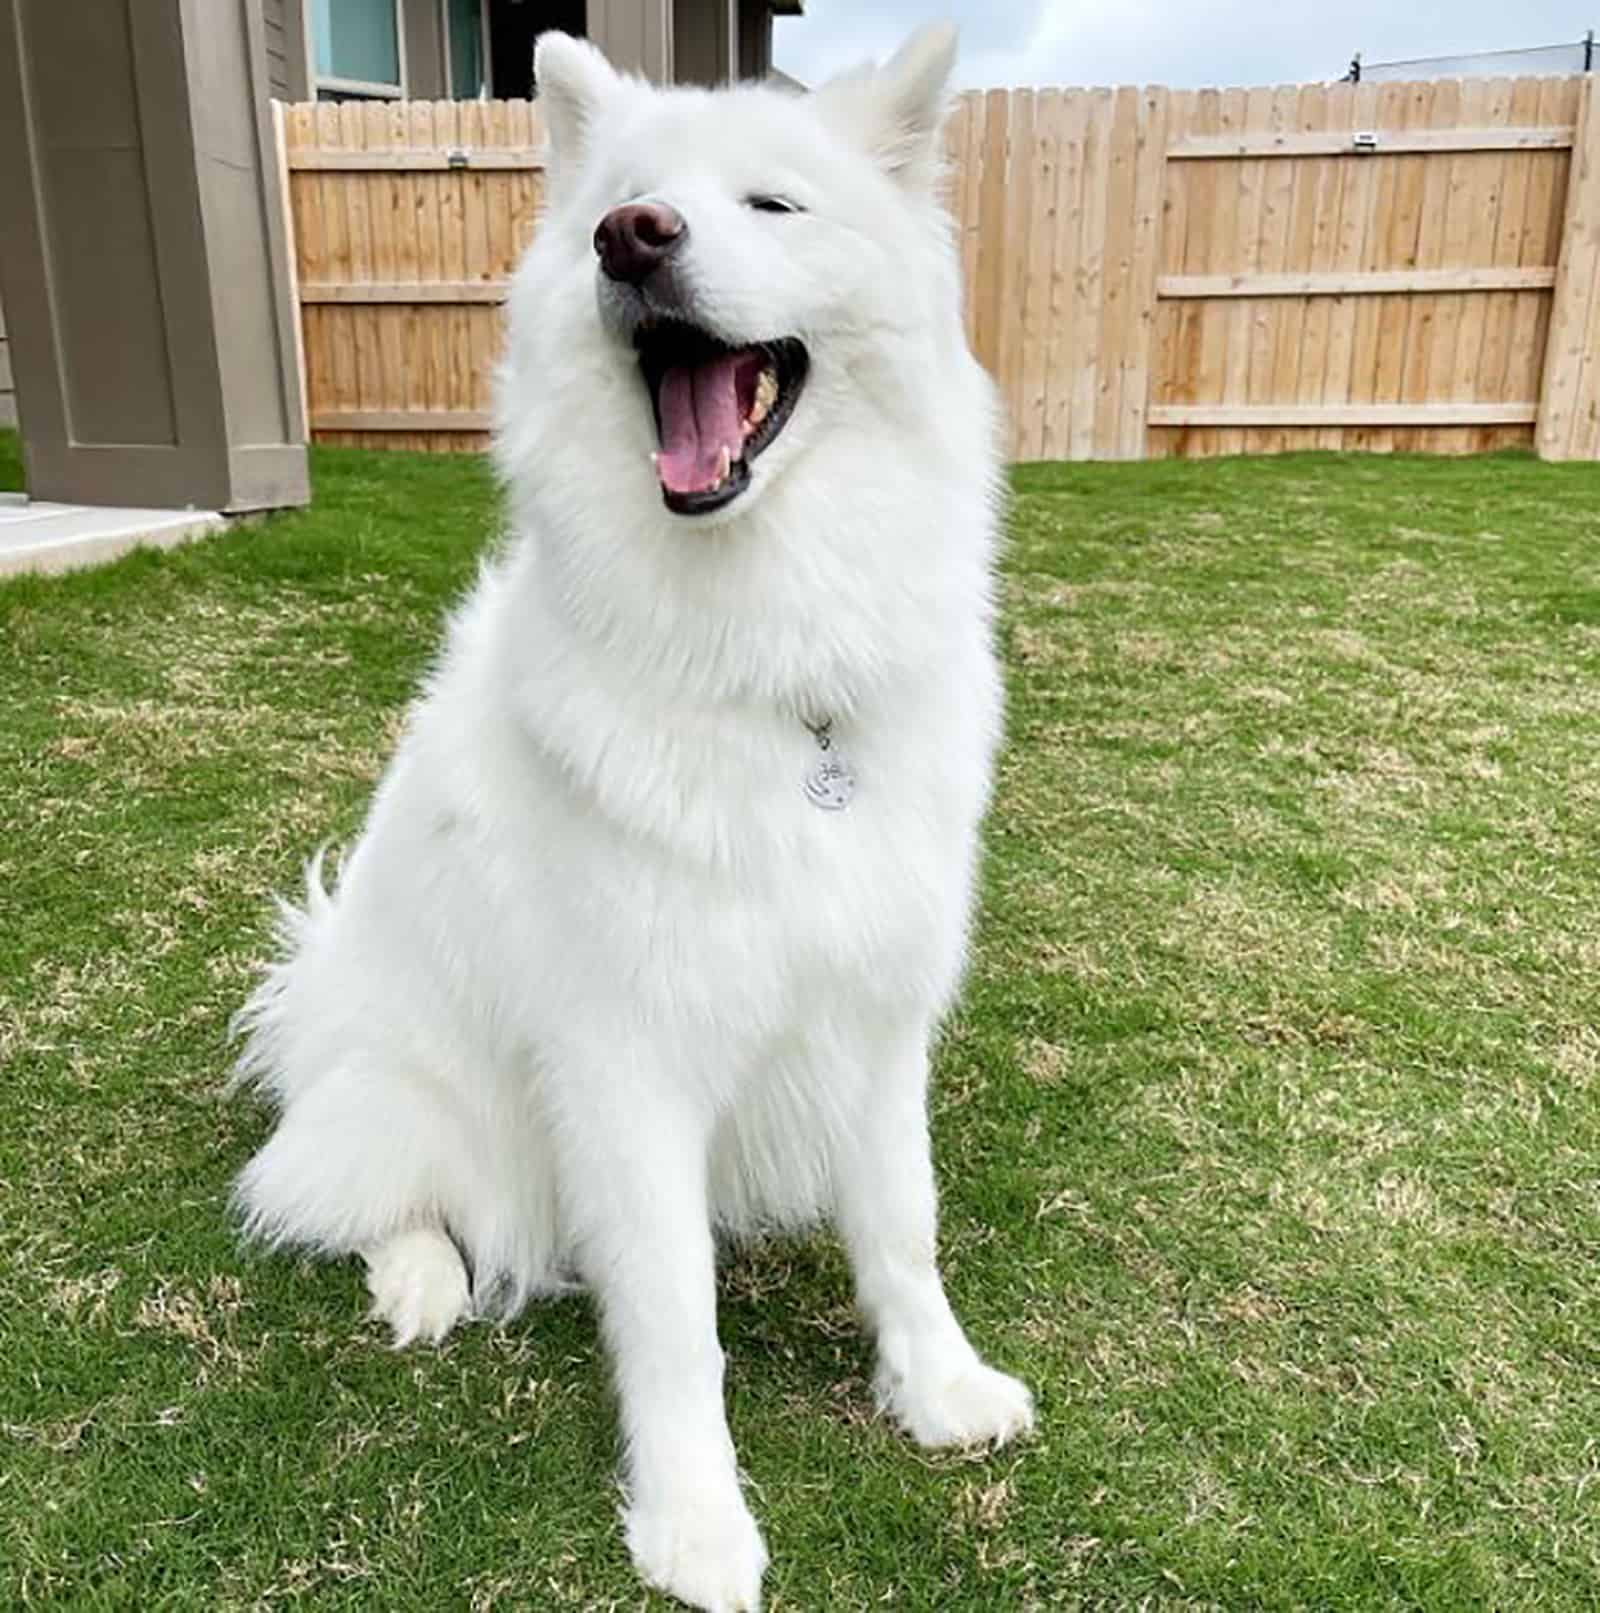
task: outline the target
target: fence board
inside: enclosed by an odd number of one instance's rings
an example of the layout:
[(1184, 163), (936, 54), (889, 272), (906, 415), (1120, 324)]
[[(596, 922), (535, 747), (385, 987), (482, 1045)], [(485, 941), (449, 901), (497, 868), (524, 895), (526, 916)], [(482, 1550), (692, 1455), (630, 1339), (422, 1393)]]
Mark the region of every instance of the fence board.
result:
[[(1306, 161), (1297, 200), (1293, 239), (1292, 265), (1297, 271), (1330, 261), (1337, 225), (1337, 183), (1340, 159), (1324, 155)], [(1293, 357), (1289, 386), (1284, 396), (1301, 406), (1319, 402), (1332, 308), (1328, 296), (1307, 296), (1302, 306), (1298, 345)], [(1336, 127), (1335, 91), (1319, 84), (1302, 91), (1300, 114), (1301, 128)]]
[[(1451, 396), (1458, 401), (1479, 397), (1482, 374), (1488, 350), (1496, 340), (1500, 303), (1486, 291), (1475, 291), (1462, 299), (1463, 307), (1458, 325)], [(1485, 162), (1473, 216), (1471, 257), (1480, 262), (1494, 262), (1499, 248), (1499, 221), (1507, 172), (1514, 153), (1503, 152)], [(1484, 81), (1485, 122), (1495, 126), (1508, 124), (1511, 107), (1511, 81), (1502, 77)], [(1480, 431), (1473, 440), (1473, 447), (1483, 448), (1486, 436)]]
[[(1208, 163), (1181, 169), (1169, 167), (1169, 179), (1184, 183), (1192, 196), (1187, 215), (1196, 241), (1184, 254), (1186, 268), (1210, 273), (1229, 266), (1238, 208), (1237, 171)], [(1187, 383), (1179, 382), (1174, 389), (1187, 399), (1215, 399), (1224, 395), (1227, 345), (1231, 315), (1227, 308), (1202, 307), (1197, 311), (1195, 328), (1179, 349), (1186, 356), (1193, 353), (1197, 361), (1189, 372)], [(1195, 124), (1197, 132), (1217, 132), (1236, 127), (1242, 122), (1245, 99), (1242, 89), (1203, 94), (1197, 106)], [(1187, 433), (1173, 445), (1176, 451), (1211, 455), (1221, 450), (1221, 436), (1213, 427)]]
[[(1236, 249), (1252, 271), (1261, 272), (1267, 265), (1262, 254), (1270, 244), (1271, 231), (1268, 210), (1269, 167), (1281, 176), (1293, 171), (1269, 160), (1260, 149), (1237, 163), (1240, 233)], [(1252, 300), (1229, 306), (1228, 363), (1225, 372), (1225, 396), (1247, 401), (1251, 396), (1251, 371), (1257, 367), (1261, 333), (1258, 326), (1258, 305)], [(1267, 85), (1246, 90), (1243, 99), (1243, 120), (1248, 143), (1257, 147), (1272, 140), (1276, 89)], [(1234, 454), (1245, 452), (1247, 443), (1245, 430), (1226, 427), (1219, 433), (1218, 452)]]
[[(1526, 197), (1532, 173), (1533, 158), (1527, 151), (1509, 153), (1503, 165), (1490, 260), (1498, 272), (1528, 272), (1520, 268)], [(1494, 291), (1488, 296), (1474, 394), (1483, 398), (1505, 398), (1507, 393), (1514, 326), (1517, 320), (1519, 299), (1512, 291)], [(1536, 80), (1497, 81), (1496, 98), (1504, 97), (1509, 123), (1533, 123), (1538, 114), (1539, 90)], [(1489, 447), (1494, 433), (1486, 432), (1481, 444)], [(1552, 290), (1555, 270), (1541, 268), (1535, 272), (1550, 274)], [(1537, 390), (1524, 381), (1530, 393)]]
[(1061, 157), (1061, 92), (1047, 89), (1036, 97), (1033, 110), (1032, 191), (1027, 252), (1023, 264), (1024, 293), (1021, 308), (1021, 353), (1015, 414), (1016, 458), (1043, 459), (1047, 408), (1048, 333), (1052, 310), (1053, 266), (1057, 241), (1058, 167)]
[[(1298, 161), (1275, 161), (1262, 164), (1262, 209), (1257, 266), (1263, 273), (1281, 272), (1288, 264), (1295, 190), (1305, 165)], [(1247, 401), (1261, 405), (1286, 395), (1284, 377), (1278, 372), (1281, 330), (1299, 310), (1300, 303), (1268, 300), (1249, 304), (1251, 320)], [(1272, 91), (1268, 119), (1275, 137), (1292, 132), (1297, 119), (1299, 92), (1294, 86), (1280, 86)], [(1283, 437), (1257, 429), (1247, 431), (1241, 447), (1247, 452), (1272, 452), (1280, 450)]]
[(960, 127), (961, 131), (960, 164), (957, 172), (956, 215), (964, 294), (964, 319), (968, 342), (975, 345), (976, 335), (974, 303), (978, 254), (985, 102), (981, 96), (962, 97)]
[(1134, 163), (1134, 217), (1129, 279), (1129, 302), (1126, 315), (1127, 341), (1119, 387), (1119, 418), (1117, 428), (1117, 458), (1142, 459), (1146, 450), (1146, 419), (1151, 389), (1150, 362), (1154, 342), (1155, 286), (1161, 255), (1169, 116), (1169, 92), (1157, 86), (1145, 90), (1139, 104)]
[(1025, 325), (1031, 244), (1038, 222), (1034, 216), (1033, 196), (1038, 160), (1034, 131), (1035, 94), (1030, 89), (1011, 93), (1002, 185), (1004, 204), (1004, 235), (1001, 251), (1002, 271), (996, 280), (1000, 289), (996, 320), (995, 376), (1009, 404), (1012, 457), (1027, 457), (1028, 404), (1024, 392)]
[(999, 351), (1002, 301), (1005, 285), (1007, 151), (1009, 136), (1011, 100), (1006, 91), (994, 90), (985, 93), (982, 175), (979, 196), (979, 235), (973, 285), (974, 319), (973, 348), (993, 368)]
[[(1341, 160), (1341, 202), (1339, 234), (1335, 243), (1333, 263), (1340, 270), (1369, 270), (1381, 259), (1378, 245), (1385, 222), (1380, 198), (1393, 196), (1408, 158)], [(1374, 379), (1375, 333), (1383, 309), (1377, 301), (1358, 299), (1342, 301), (1330, 321), (1329, 354), (1324, 367), (1323, 401), (1355, 401), (1370, 397)], [(1385, 89), (1377, 84), (1350, 86), (1344, 111), (1350, 128), (1371, 128), (1383, 121)], [(1328, 429), (1318, 434), (1318, 446), (1340, 450), (1353, 445), (1343, 429)]]
[(1101, 458), (1096, 430), (1096, 411), (1100, 379), (1107, 192), (1113, 108), (1111, 92), (1104, 90), (1090, 91), (1085, 149), (1085, 184), (1078, 278), (1081, 306), (1079, 313), (1080, 340), (1073, 383), (1071, 439), (1068, 457), (1075, 459)]
[[(1444, 267), (1455, 267), (1471, 261), (1475, 247), (1474, 236), (1480, 210), (1480, 195), (1485, 186), (1487, 164), (1496, 160), (1479, 152), (1455, 152), (1449, 159), (1449, 175), (1442, 249)], [(1433, 344), (1427, 390), (1428, 397), (1456, 400), (1457, 351), (1463, 314), (1472, 300), (1471, 296), (1435, 297)], [(1479, 78), (1462, 82), (1457, 117), (1476, 125), (1483, 123), (1489, 81)], [(1439, 452), (1449, 447), (1448, 440), (1430, 431), (1421, 442), (1425, 450)], [(1481, 330), (1475, 325), (1473, 333), (1481, 338)], [(1476, 249), (1486, 254), (1486, 243)]]
[(1046, 413), (1040, 457), (1070, 458), (1074, 386), (1083, 303), (1079, 281), (1086, 178), (1086, 143), (1090, 99), (1079, 91), (1064, 95), (1057, 109), (1058, 141), (1048, 344), (1045, 369)]

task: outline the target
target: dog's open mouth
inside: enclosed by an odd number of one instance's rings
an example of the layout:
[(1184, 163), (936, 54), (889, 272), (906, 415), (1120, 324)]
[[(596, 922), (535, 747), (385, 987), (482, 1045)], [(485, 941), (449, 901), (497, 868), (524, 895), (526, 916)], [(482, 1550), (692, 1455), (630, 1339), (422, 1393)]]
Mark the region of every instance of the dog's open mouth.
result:
[(790, 418), (807, 374), (808, 356), (802, 342), (791, 337), (733, 348), (689, 323), (660, 320), (641, 326), (634, 336), (642, 373), (651, 395), (660, 449), (653, 457), (667, 508), (684, 515), (703, 514), (728, 504), (749, 486), (751, 462), (775, 440)]

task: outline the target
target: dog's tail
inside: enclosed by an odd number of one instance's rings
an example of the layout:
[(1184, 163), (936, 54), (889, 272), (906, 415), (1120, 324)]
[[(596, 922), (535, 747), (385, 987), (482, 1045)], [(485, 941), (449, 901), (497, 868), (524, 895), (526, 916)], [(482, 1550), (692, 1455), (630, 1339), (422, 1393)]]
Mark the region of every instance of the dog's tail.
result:
[(284, 993), (289, 968), (310, 933), (328, 918), (333, 904), (323, 869), (331, 846), (324, 841), (304, 865), (305, 892), (302, 906), (280, 896), (274, 896), (275, 915), (272, 929), (275, 957), (266, 967), (262, 979), (241, 1008), (229, 1019), (227, 1035), (230, 1043), (244, 1042), (224, 1088), (229, 1096), (244, 1086), (262, 1086), (275, 1065), (279, 1036), (276, 1011)]

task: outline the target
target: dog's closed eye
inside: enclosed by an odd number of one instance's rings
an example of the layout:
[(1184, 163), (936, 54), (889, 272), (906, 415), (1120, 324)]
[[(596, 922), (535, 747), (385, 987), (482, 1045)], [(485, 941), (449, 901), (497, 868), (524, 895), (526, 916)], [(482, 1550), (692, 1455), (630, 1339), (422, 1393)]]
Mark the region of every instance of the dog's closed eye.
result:
[(756, 194), (746, 197), (746, 205), (754, 210), (778, 214), (798, 213), (805, 211), (800, 205), (786, 198), (776, 195)]

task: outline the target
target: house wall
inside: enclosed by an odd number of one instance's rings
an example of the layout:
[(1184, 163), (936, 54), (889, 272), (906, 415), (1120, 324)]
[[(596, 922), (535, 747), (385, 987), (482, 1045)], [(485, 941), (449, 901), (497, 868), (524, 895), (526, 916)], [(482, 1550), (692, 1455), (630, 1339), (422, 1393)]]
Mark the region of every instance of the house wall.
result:
[(270, 95), (278, 99), (294, 101), (307, 99), (309, 80), (304, 19), (304, 0), (263, 0), (263, 17), (267, 54), (267, 77)]
[[(771, 69), (772, 0), (587, 0), (587, 33), (621, 69), (640, 72), (657, 82), (723, 83), (733, 78), (761, 78)], [(312, 99), (312, 74), (306, 43), (305, 0), (262, 0), (266, 39), (269, 94), (285, 101)], [(405, 60), (406, 94), (414, 100), (449, 97), (444, 15), (440, 0), (400, 0)]]
[(258, 0), (180, 0), (188, 9), (184, 24), (194, 161), (211, 290), (215, 359), (219, 369), (226, 426), (237, 456), (240, 446), (291, 442), (298, 431), (297, 406), (273, 380), (297, 363), (293, 343), (293, 310), (282, 282), (287, 260), (279, 262), (271, 232), (278, 210), (264, 205), (265, 186), (276, 179), (273, 139), (262, 92), (261, 35), (254, 35), (252, 12)]
[(412, 99), (444, 99), (450, 97), (446, 69), (446, 50), (443, 8), (439, 0), (402, 0), (402, 21), (404, 36), (406, 95)]
[(41, 499), (237, 509), (305, 502), (306, 486), (291, 306), (278, 267), (283, 232), (262, 200), (272, 141), (266, 115), (267, 50), (261, 0), (60, 0), (28, 7), (24, 29), (17, 0), (0, 0), (0, 285), (10, 315), (8, 353), (27, 399), (29, 487)]
[(678, 82), (711, 85), (726, 83), (737, 75), (740, 0), (673, 0), (675, 76)]
[(619, 68), (638, 72), (658, 83), (673, 82), (676, 76), (674, 49), (674, 0), (589, 0), (587, 34)]
[[(311, 72), (305, 23), (306, 0), (262, 0), (267, 52), (267, 76), (270, 95), (290, 102), (310, 99)], [(435, 99), (447, 97), (443, 8), (440, 0), (400, 0), (407, 96), (414, 99)]]
[(752, 80), (764, 78), (771, 70), (772, 40), (772, 12), (768, 0), (738, 0), (738, 75), (741, 79)]
[(289, 99), (288, 43), (285, 28), (285, 0), (263, 0), (263, 20), (267, 57), (267, 79), (270, 94), (279, 99)]

